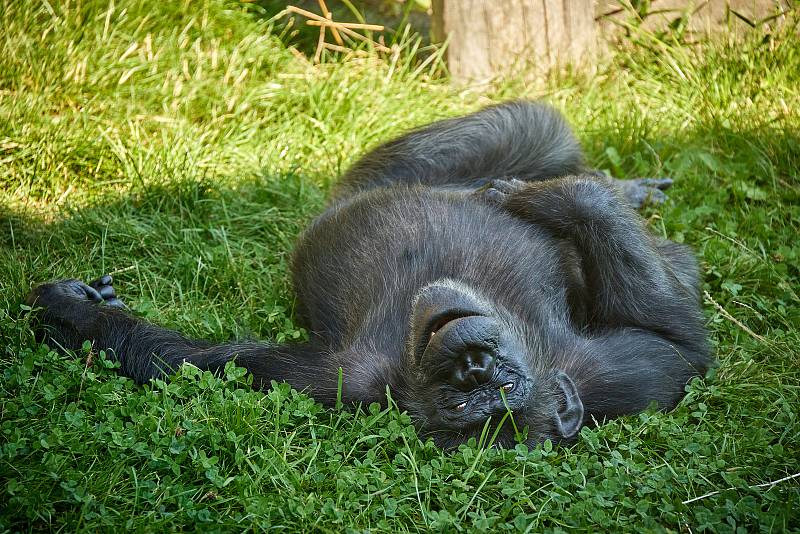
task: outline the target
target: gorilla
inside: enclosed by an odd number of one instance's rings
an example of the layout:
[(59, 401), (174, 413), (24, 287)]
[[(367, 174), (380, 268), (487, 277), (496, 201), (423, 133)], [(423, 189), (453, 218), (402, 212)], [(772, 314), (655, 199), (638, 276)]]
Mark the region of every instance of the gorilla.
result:
[(649, 234), (634, 208), (649, 200), (662, 201), (670, 179), (616, 180), (587, 168), (579, 144), (560, 113), (541, 103), (513, 101), (414, 130), (367, 153), (342, 176), (326, 209), (298, 239), (291, 264), (301, 323), (311, 332), (309, 342), (282, 345), (253, 342), (209, 343), (145, 322), (129, 313), (116, 294), (109, 275), (88, 284), (72, 279), (38, 285), (26, 301), (37, 310), (36, 334), (53, 346), (68, 350), (79, 348), (86, 339), (118, 361), (121, 373), (140, 383), (169, 374), (184, 362), (217, 373), (231, 359), (254, 375), (254, 387), (268, 389), (272, 380), (284, 381), (327, 406), (344, 403), (387, 403), (386, 388), (400, 409), (408, 412), (422, 435), (449, 449), (490, 428), (501, 446), (513, 446), (523, 428), (527, 444), (571, 441), (583, 425), (649, 408), (672, 409), (683, 397), (688, 380), (704, 374), (712, 362), (699, 301), (698, 266), (689, 248)]

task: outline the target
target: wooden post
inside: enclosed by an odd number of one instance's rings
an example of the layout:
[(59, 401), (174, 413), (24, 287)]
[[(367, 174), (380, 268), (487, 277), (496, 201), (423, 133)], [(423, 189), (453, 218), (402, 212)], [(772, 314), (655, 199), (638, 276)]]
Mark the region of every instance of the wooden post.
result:
[(446, 62), (455, 81), (483, 81), (516, 73), (523, 68), (541, 72), (569, 63), (588, 61), (596, 45), (596, 38), (593, 0), (433, 0), (432, 37), (439, 41), (449, 38)]

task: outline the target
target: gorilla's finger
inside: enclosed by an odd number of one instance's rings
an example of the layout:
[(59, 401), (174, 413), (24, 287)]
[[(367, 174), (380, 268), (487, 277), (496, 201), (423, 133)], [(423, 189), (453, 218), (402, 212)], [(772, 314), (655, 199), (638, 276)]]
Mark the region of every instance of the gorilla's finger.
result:
[(100, 295), (106, 300), (116, 297), (116, 293), (114, 287), (109, 285), (105, 285), (101, 287), (100, 286), (99, 291)]

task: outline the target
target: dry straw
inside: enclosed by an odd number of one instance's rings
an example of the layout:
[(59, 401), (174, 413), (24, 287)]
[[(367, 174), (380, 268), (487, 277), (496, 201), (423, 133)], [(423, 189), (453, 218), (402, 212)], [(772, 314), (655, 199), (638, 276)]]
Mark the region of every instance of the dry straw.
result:
[[(324, 49), (340, 52), (348, 52), (353, 50), (346, 45), (342, 35), (343, 34), (355, 40), (369, 43), (377, 50), (383, 52), (391, 52), (389, 48), (356, 31), (383, 31), (385, 26), (372, 24), (348, 23), (333, 21), (332, 14), (328, 9), (325, 0), (317, 0), (323, 15), (319, 15), (310, 11), (291, 5), (287, 7), (285, 12), (297, 14), (307, 18), (306, 24), (310, 26), (318, 26), (320, 30), (318, 41), (314, 57), (314, 63), (319, 63)], [(326, 42), (326, 32), (329, 28), (336, 44)]]

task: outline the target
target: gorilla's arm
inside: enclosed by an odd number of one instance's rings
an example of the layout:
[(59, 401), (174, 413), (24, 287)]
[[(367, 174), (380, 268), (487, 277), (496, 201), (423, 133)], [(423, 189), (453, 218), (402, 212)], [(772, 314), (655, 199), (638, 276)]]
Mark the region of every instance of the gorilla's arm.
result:
[(578, 251), (587, 286), (591, 321), (599, 326), (612, 327), (639, 327), (697, 348), (704, 345), (705, 336), (701, 316), (697, 307), (696, 268), (689, 252), (676, 244), (668, 242), (659, 245), (644, 229), (641, 218), (623, 201), (614, 187), (605, 182), (586, 177), (573, 177), (545, 182), (528, 183), (507, 198), (506, 207), (511, 212), (572, 242)]
[[(64, 349), (75, 350), (86, 340), (92, 341), (95, 349), (108, 351), (110, 356), (120, 362), (120, 372), (140, 383), (171, 373), (184, 362), (188, 362), (203, 370), (220, 371), (230, 359), (254, 374), (254, 387), (268, 388), (271, 380), (286, 381), (299, 390), (307, 390), (317, 401), (327, 405), (334, 405), (337, 397), (339, 358), (325, 349), (310, 343), (279, 345), (252, 343), (213, 344), (206, 341), (190, 339), (176, 332), (147, 323), (131, 315), (113, 304), (118, 302), (109, 283), (98, 286), (96, 282), (90, 286), (77, 280), (58, 281), (36, 287), (27, 299), (30, 305), (41, 309), (36, 318), (41, 323), (37, 329), (49, 343)], [(111, 305), (101, 303), (101, 296)]]
[(664, 240), (658, 241), (646, 232), (642, 220), (624, 201), (615, 187), (592, 176), (580, 176), (543, 182), (519, 183), (509, 190), (499, 194), (503, 207), (517, 216), (548, 230), (557, 236), (572, 242), (577, 251), (585, 286), (584, 294), (590, 340), (583, 358), (565, 354), (565, 364), (572, 366), (573, 378), (585, 389), (580, 393), (593, 415), (611, 416), (643, 410), (650, 400), (656, 400), (661, 407), (672, 407), (683, 395), (683, 387), (689, 379), (705, 372), (711, 362), (702, 317), (698, 307), (697, 266), (688, 248)]

